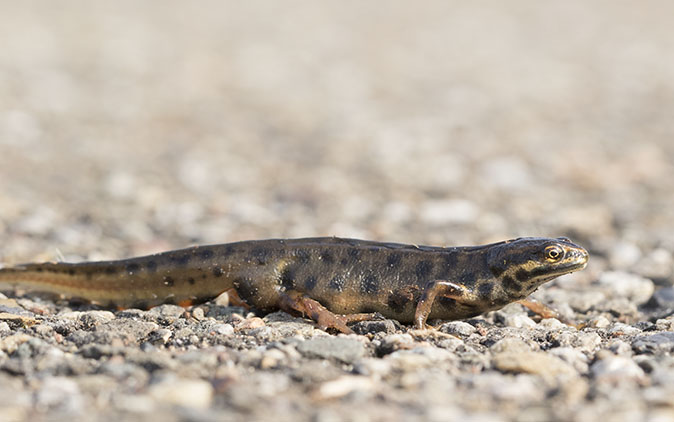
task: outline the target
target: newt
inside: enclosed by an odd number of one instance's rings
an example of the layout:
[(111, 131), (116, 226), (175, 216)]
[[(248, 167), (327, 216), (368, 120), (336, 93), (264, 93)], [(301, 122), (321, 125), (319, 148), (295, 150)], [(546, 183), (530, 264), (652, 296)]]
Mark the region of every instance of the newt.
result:
[(234, 293), (248, 305), (265, 312), (280, 310), (308, 315), (323, 329), (331, 328), (350, 333), (347, 323), (373, 318), (376, 313), (423, 329), (428, 319), (456, 320), (472, 317), (524, 299), (541, 285), (559, 276), (583, 269), (589, 260), (588, 251), (565, 238), (519, 238), (480, 246), (462, 247), (441, 247), (409, 245), (330, 237), (317, 238), (257, 240), (206, 246), (198, 246), (129, 259), (75, 263), (31, 263), (0, 269), (0, 286), (16, 286), (81, 298), (101, 305), (122, 308), (145, 308), (170, 303), (186, 306), (207, 301), (226, 291)]

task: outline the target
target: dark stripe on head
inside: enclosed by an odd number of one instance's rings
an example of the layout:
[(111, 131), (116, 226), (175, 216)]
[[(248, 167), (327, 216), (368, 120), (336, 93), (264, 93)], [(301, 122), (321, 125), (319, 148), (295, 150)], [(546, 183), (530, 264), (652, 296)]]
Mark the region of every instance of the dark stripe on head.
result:
[(173, 287), (175, 284), (175, 282), (173, 278), (169, 276), (164, 276), (163, 280), (165, 285), (169, 287)]
[(516, 279), (521, 282), (528, 280), (530, 277), (530, 273), (523, 269), (518, 269), (515, 274)]
[(497, 278), (499, 277), (505, 272), (506, 268), (505, 266), (499, 266), (493, 265), (488, 267), (493, 276)]
[(503, 277), (502, 282), (503, 287), (507, 290), (520, 292), (522, 289), (522, 285), (515, 280), (512, 276), (506, 275), (508, 276)]
[(189, 277), (187, 280), (190, 285), (194, 285), (196, 281), (195, 280), (193, 277)]

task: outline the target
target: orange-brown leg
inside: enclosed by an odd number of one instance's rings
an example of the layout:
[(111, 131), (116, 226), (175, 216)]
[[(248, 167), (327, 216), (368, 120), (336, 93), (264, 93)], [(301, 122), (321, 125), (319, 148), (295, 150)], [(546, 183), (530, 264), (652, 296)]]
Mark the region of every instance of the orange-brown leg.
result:
[(243, 299), (242, 300), (235, 288), (231, 288), (222, 293), (228, 293), (228, 301), (230, 306), (234, 306), (241, 307), (247, 310), (251, 309), (250, 308), (250, 304), (249, 306)]
[(325, 330), (329, 328), (335, 329), (343, 333), (349, 334), (354, 332), (347, 326), (347, 323), (362, 321), (376, 318), (376, 314), (361, 313), (357, 314), (341, 315), (334, 314), (317, 301), (307, 297), (299, 292), (290, 290), (281, 294), (280, 308), (285, 311), (291, 313), (294, 311), (300, 313), (309, 317), (317, 323), (320, 329)]
[(415, 312), (415, 327), (418, 329), (426, 328), (426, 322), (432, 308), (435, 298), (439, 295), (443, 297), (451, 298), (457, 301), (467, 301), (472, 296), (470, 292), (465, 286), (445, 280), (435, 280), (426, 284), (422, 292), (422, 294), (417, 304)]
[(528, 298), (517, 301), (519, 303), (541, 317), (542, 318), (555, 318), (564, 324), (578, 328), (581, 326), (574, 323), (561, 316), (558, 311), (555, 310), (533, 298)]

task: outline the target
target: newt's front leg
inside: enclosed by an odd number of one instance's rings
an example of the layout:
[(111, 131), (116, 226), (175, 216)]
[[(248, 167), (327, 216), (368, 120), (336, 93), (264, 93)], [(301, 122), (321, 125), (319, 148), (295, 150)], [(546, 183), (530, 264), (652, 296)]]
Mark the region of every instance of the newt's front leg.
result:
[(475, 299), (473, 294), (466, 286), (448, 281), (444, 280), (434, 280), (427, 283), (417, 304), (414, 318), (415, 324), (415, 328), (420, 329), (426, 328), (426, 322), (431, 311), (435, 299), (438, 295), (453, 299), (458, 302), (467, 302)]
[(350, 334), (354, 332), (346, 325), (349, 323), (373, 319), (377, 318), (377, 314), (371, 313), (363, 313), (344, 315), (337, 315), (327, 309), (317, 301), (306, 296), (300, 292), (293, 290), (289, 290), (281, 293), (280, 308), (286, 312), (291, 313), (295, 311), (307, 316), (313, 320), (318, 324), (319, 328), (324, 330), (332, 328), (346, 334)]

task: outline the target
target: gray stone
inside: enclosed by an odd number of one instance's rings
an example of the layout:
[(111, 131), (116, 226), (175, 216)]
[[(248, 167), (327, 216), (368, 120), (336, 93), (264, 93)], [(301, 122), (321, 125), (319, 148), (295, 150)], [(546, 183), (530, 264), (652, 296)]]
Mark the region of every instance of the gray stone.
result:
[(674, 332), (664, 332), (660, 333), (637, 337), (633, 343), (633, 349), (638, 353), (653, 353), (657, 354), (673, 352), (674, 350)]
[(365, 354), (365, 348), (362, 342), (354, 339), (339, 337), (331, 337), (318, 337), (310, 339), (298, 344), (297, 349), (300, 353), (308, 357), (315, 358), (330, 359), (334, 359), (344, 363), (353, 363), (362, 358)]
[(569, 306), (574, 310), (578, 312), (584, 313), (589, 311), (595, 306), (601, 303), (606, 300), (606, 296), (603, 292), (592, 290), (593, 291), (579, 292), (575, 292), (569, 295)]
[(638, 328), (620, 322), (616, 322), (607, 330), (610, 335), (617, 336), (627, 336), (639, 334), (643, 331)]
[(625, 381), (642, 381), (645, 376), (644, 371), (633, 360), (626, 357), (616, 356), (609, 354), (596, 361), (590, 368), (592, 376), (599, 382), (618, 383)]
[(362, 321), (352, 325), (351, 328), (354, 332), (361, 335), (370, 334), (382, 333), (391, 334), (397, 331), (399, 324), (397, 326), (395, 321), (388, 319), (384, 320)]
[(674, 309), (674, 287), (664, 287), (656, 290), (653, 295), (653, 299), (658, 307), (661, 307), (667, 309)]
[(149, 395), (156, 400), (169, 405), (173, 405), (190, 408), (196, 408), (203, 409), (209, 407), (212, 401), (214, 392), (212, 385), (208, 382), (200, 379), (190, 379), (171, 376), (165, 376), (151, 384), (148, 391)]
[(654, 291), (654, 285), (651, 280), (638, 275), (622, 271), (606, 271), (601, 274), (597, 282), (598, 286), (608, 295), (615, 297), (621, 297), (627, 299), (633, 303), (638, 305), (646, 302), (652, 295)]
[(438, 329), (442, 332), (460, 337), (468, 337), (472, 334), (476, 332), (476, 328), (472, 325), (468, 323), (461, 321), (452, 321), (441, 325)]
[(147, 314), (148, 316), (156, 318), (159, 323), (166, 324), (171, 324), (176, 320), (182, 317), (185, 313), (185, 309), (179, 306), (175, 305), (166, 304), (164, 305), (156, 306), (148, 311)]

